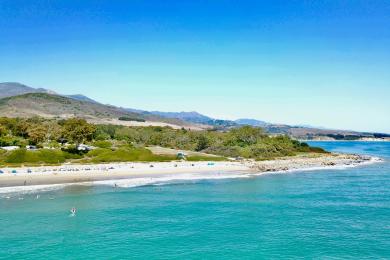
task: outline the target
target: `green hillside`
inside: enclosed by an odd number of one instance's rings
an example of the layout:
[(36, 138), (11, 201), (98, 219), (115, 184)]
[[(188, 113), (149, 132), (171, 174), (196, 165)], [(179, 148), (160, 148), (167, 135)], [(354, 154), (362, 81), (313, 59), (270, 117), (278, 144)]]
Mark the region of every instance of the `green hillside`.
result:
[(85, 101), (76, 100), (72, 98), (45, 93), (30, 93), (1, 99), (0, 100), (0, 116), (27, 118), (37, 116), (45, 118), (65, 118), (78, 117), (99, 122), (99, 119), (109, 119), (128, 118), (137, 121), (146, 121), (162, 122), (179, 125), (184, 125), (180, 120), (164, 118), (154, 115), (143, 114), (126, 111), (118, 107)]

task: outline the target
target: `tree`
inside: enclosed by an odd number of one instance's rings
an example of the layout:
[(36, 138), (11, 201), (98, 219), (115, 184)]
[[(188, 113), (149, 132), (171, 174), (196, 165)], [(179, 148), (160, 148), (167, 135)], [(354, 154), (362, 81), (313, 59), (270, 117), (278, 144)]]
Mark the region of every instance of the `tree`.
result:
[(7, 133), (8, 132), (6, 127), (2, 125), (0, 125), (0, 137), (5, 136)]
[(43, 125), (39, 124), (35, 124), (31, 126), (27, 129), (27, 131), (29, 140), (34, 144), (37, 144), (42, 142), (45, 141), (47, 132), (46, 128)]
[(227, 144), (232, 145), (237, 145), (243, 147), (255, 144), (262, 138), (266, 136), (265, 135), (263, 129), (256, 127), (247, 126), (243, 126), (243, 127), (233, 129), (229, 132), (227, 140)]
[(30, 126), (30, 124), (26, 121), (28, 120), (23, 119), (18, 121), (17, 122), (15, 126), (15, 135), (20, 136), (24, 138), (26, 138), (28, 135), (28, 129)]
[(195, 150), (197, 151), (201, 151), (209, 147), (209, 140), (205, 135), (201, 134), (197, 137), (197, 142)]
[(4, 127), (7, 131), (7, 135), (10, 131), (11, 133), (15, 131), (17, 123), (17, 120), (14, 118), (12, 118), (0, 117), (0, 126)]
[(55, 141), (60, 139), (61, 138), (62, 130), (59, 124), (55, 121), (49, 121), (44, 123), (44, 127), (46, 128), (46, 132), (45, 141)]
[(92, 140), (94, 134), (97, 128), (93, 125), (88, 123), (84, 119), (72, 118), (73, 119), (68, 119), (63, 122), (63, 135), (69, 140), (73, 142), (77, 145), (84, 142), (86, 140)]

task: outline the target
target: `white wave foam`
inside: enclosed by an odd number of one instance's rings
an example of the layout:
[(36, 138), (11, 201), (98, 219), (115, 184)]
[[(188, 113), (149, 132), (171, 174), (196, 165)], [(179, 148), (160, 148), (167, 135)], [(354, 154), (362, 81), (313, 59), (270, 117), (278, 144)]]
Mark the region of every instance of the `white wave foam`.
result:
[(15, 193), (20, 194), (31, 194), (41, 192), (46, 192), (61, 189), (67, 186), (74, 185), (92, 186), (99, 185), (127, 188), (151, 185), (165, 185), (178, 182), (183, 182), (205, 180), (220, 179), (243, 178), (250, 177), (250, 174), (238, 173), (228, 173), (224, 174), (218, 173), (208, 173), (206, 174), (178, 174), (166, 176), (159, 176), (147, 178), (148, 177), (138, 178), (121, 179), (87, 182), (73, 183), (63, 184), (41, 185), (24, 186), (6, 187), (0, 188), (0, 194), (11, 194)]
[(341, 170), (358, 167), (370, 165), (373, 164), (386, 162), (381, 158), (377, 157), (371, 157), (367, 160), (362, 162), (346, 164), (334, 165), (332, 165), (316, 166), (304, 168), (297, 168), (286, 170), (275, 171), (265, 172), (260, 172), (255, 174), (253, 174), (257, 176), (267, 174), (281, 174), (286, 173), (305, 172), (310, 171), (331, 170)]
[(127, 188), (143, 186), (150, 185), (165, 185), (180, 182), (196, 181), (205, 180), (227, 179), (238, 178), (246, 178), (251, 176), (243, 173), (234, 174), (230, 173), (228, 174), (210, 173), (207, 174), (177, 174), (168, 176), (164, 176), (144, 178), (135, 178), (123, 179), (100, 181), (96, 181), (92, 183), (95, 185), (103, 185), (114, 186), (123, 188)]
[(272, 174), (279, 174), (297, 172), (301, 172), (333, 169), (334, 170), (341, 170), (354, 167), (372, 164), (385, 161), (383, 159), (376, 157), (371, 157), (369, 160), (358, 163), (352, 163), (348, 165), (320, 166), (315, 167), (299, 168), (279, 171), (251, 173), (247, 172), (227, 173), (216, 173), (218, 172), (211, 173), (183, 174), (165, 175), (167, 176), (162, 175), (154, 177), (149, 177), (109, 180), (89, 182), (75, 183), (63, 184), (41, 185), (6, 187), (0, 188), (0, 194), (20, 193), (25, 194), (41, 192), (46, 192), (61, 189), (67, 186), (74, 185), (83, 185), (90, 186), (97, 185), (114, 186), (123, 188), (127, 188), (151, 185), (165, 185), (175, 183), (194, 181), (209, 180), (225, 179), (246, 178), (256, 176)]
[(18, 193), (27, 194), (40, 192), (44, 192), (56, 190), (60, 189), (66, 186), (68, 184), (54, 184), (50, 185), (38, 185), (24, 186), (4, 187), (0, 188), (0, 194)]

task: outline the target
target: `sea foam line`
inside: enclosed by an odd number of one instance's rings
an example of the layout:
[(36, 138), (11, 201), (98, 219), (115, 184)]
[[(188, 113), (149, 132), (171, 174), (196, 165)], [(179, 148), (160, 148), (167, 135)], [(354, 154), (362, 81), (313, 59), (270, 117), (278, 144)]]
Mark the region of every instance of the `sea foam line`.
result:
[(0, 194), (17, 193), (27, 194), (31, 193), (42, 192), (46, 192), (60, 189), (65, 187), (66, 186), (71, 185), (69, 184), (51, 184), (47, 185), (39, 185), (23, 186), (3, 187), (0, 188)]
[(189, 181), (212, 180), (223, 179), (242, 178), (246, 178), (251, 176), (249, 174), (241, 173), (227, 173), (223, 174), (219, 173), (206, 173), (200, 174), (174, 174), (167, 176), (161, 175), (157, 177), (144, 177), (134, 178), (105, 180), (101, 181), (86, 182), (72, 183), (62, 184), (40, 185), (22, 186), (6, 187), (0, 188), (0, 194), (7, 194), (16, 193), (27, 194), (45, 192), (61, 189), (67, 186), (77, 185), (86, 186), (100, 186), (98, 185), (117, 187), (124, 188), (128, 188), (144, 186), (151, 185), (166, 185), (171, 183), (184, 181), (185, 182)]
[(214, 173), (208, 173), (206, 174), (177, 174), (169, 176), (152, 177), (144, 178), (138, 178), (120, 179), (114, 180), (96, 181), (91, 183), (94, 185), (107, 185), (116, 187), (127, 188), (143, 186), (152, 185), (165, 185), (183, 181), (187, 182), (188, 181), (214, 180), (222, 179), (249, 178), (251, 174), (239, 173), (234, 174), (230, 173), (226, 174)]
[(257, 176), (261, 175), (290, 173), (301, 172), (315, 171), (326, 170), (342, 170), (350, 168), (354, 168), (363, 166), (367, 166), (373, 164), (386, 162), (381, 158), (377, 157), (373, 157), (371, 156), (369, 160), (357, 163), (346, 164), (336, 165), (327, 165), (319, 166), (296, 168), (285, 170), (276, 171), (260, 172), (254, 174), (252, 174)]

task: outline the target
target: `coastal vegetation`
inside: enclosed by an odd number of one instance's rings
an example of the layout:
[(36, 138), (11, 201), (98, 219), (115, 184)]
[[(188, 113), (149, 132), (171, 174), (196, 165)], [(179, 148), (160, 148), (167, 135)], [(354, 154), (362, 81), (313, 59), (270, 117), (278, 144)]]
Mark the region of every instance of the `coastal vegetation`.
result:
[(29, 118), (35, 116), (45, 115), (45, 117), (56, 118), (67, 118), (70, 116), (74, 117), (87, 118), (92, 122), (100, 124), (112, 122), (116, 124), (121, 124), (125, 126), (136, 125), (164, 125), (168, 124), (175, 128), (179, 128), (183, 127), (195, 130), (207, 129), (212, 128), (218, 131), (227, 131), (232, 128), (236, 128), (245, 125), (249, 125), (257, 127), (263, 127), (266, 132), (275, 135), (287, 135), (296, 139), (305, 140), (381, 140), (386, 141), (390, 140), (390, 134), (326, 129), (315, 128), (307, 126), (293, 126), (282, 124), (274, 124), (252, 119), (224, 120), (212, 118), (194, 111), (190, 112), (171, 112), (147, 111), (129, 108), (123, 108), (110, 105), (105, 105), (85, 96), (79, 94), (75, 95), (70, 95), (56, 94), (52, 91), (47, 89), (38, 89), (29, 87), (19, 83), (6, 82), (0, 84), (0, 116)]
[[(35, 117), (26, 119), (22, 118), (10, 118), (2, 117), (0, 121), (0, 147), (18, 147), (18, 149), (0, 150), (0, 164), (60, 164), (68, 161), (84, 163), (116, 162), (123, 161), (168, 161), (178, 159), (175, 155), (169, 154), (161, 155), (154, 154), (146, 147), (157, 146), (179, 150), (201, 152), (205, 155), (209, 154), (218, 155), (211, 160), (226, 160), (226, 158), (245, 158), (257, 160), (265, 160), (278, 157), (291, 156), (301, 153), (324, 153), (324, 149), (312, 147), (283, 135), (269, 136), (259, 127), (244, 126), (224, 131), (209, 130), (199, 131), (192, 131), (185, 129), (175, 129), (168, 127), (151, 126), (147, 127), (131, 127), (115, 125), (100, 125), (90, 124), (86, 120), (78, 118), (63, 119), (59, 120)], [(207, 156), (197, 155), (185, 157), (189, 161), (206, 161), (211, 159)]]
[(118, 120), (123, 121), (132, 121), (141, 122), (145, 122), (146, 120), (144, 119), (132, 117), (122, 116), (118, 118)]

